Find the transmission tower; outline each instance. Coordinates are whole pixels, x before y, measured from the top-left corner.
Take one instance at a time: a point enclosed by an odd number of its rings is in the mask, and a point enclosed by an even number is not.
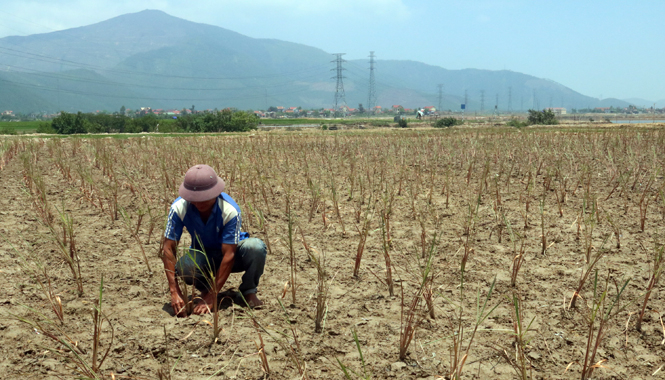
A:
[[[465,90],[464,95],[464,100],[465,108],[468,103],[468,92],[469,91]]]
[[[512,87],[509,87],[508,90],[508,108],[507,106],[508,113],[511,113],[512,111]]]
[[[345,93],[343,85],[343,77],[342,73],[344,70],[342,66],[343,62],[346,62],[341,57],[346,54],[344,53],[333,54],[336,56],[336,60],[330,61],[336,63],[336,68],[330,71],[336,71],[336,76],[331,78],[336,80],[336,89],[334,103],[334,112],[338,111],[338,105],[341,104],[346,105]]]
[[[484,110],[484,105],[485,95],[485,91],[483,90],[480,91],[481,99],[481,103],[480,108],[481,114]]]
[[[442,108],[443,90],[443,84],[438,84],[438,111],[441,112],[443,107]]]
[[[368,96],[367,109],[372,112],[376,103],[375,79],[374,74],[374,65],[375,61],[374,60],[375,56],[374,55],[374,51],[370,51],[370,74],[369,83]]]
[[[494,115],[497,116],[498,116],[498,107],[499,95],[497,92],[496,97],[496,98],[494,110]]]

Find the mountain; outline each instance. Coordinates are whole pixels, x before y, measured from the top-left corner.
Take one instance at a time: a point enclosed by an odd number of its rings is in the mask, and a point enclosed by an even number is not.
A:
[[[333,56],[320,49],[285,41],[251,38],[223,28],[183,20],[154,9],[117,17],[97,24],[50,33],[21,37],[0,38],[0,109],[10,109],[19,112],[68,110],[73,111],[116,110],[122,107],[183,108],[195,105],[197,109],[236,107],[242,109],[265,109],[271,106],[301,106],[305,108],[332,107],[337,84],[332,78]],[[601,102],[552,81],[510,71],[494,71],[473,69],[451,70],[414,61],[376,61],[376,91],[379,105],[386,107],[396,104],[409,108],[439,104],[438,84],[443,84],[442,107],[456,111],[466,99],[469,111],[492,110],[497,103],[500,110],[553,107],[581,108],[605,105],[608,100]],[[369,75],[368,61],[351,60],[344,63],[344,86],[347,104],[352,107],[367,103]],[[615,106],[628,106],[627,101],[609,100]]]
[[[21,37],[8,37],[0,39],[0,48],[3,48],[3,63],[25,69],[44,71],[59,71],[83,67],[96,69],[113,67],[124,60],[136,54],[156,50],[164,47],[185,45],[195,40],[206,38],[223,38],[235,43],[247,38],[237,33],[212,26],[194,23],[174,17],[160,11],[147,10],[142,12],[120,16],[92,25],[60,31]]]
[[[563,107],[570,109],[602,106],[598,100],[585,96],[573,90],[553,81],[507,70],[495,71],[473,69],[455,70],[447,70],[439,67],[411,61],[378,61],[377,76],[384,83],[391,82],[397,88],[410,88],[427,95],[428,104],[438,105],[438,94],[434,94],[437,84],[443,84],[444,108],[459,109],[466,92],[467,102],[467,109],[476,110],[482,109],[486,111],[493,110],[496,104],[499,110],[525,110],[530,108]],[[628,106],[623,101],[615,100],[610,103],[616,106]]]
[[[23,86],[15,84],[12,76],[0,73],[0,109],[5,110],[15,110],[19,112],[28,112],[36,110],[43,110],[52,108],[52,104]]]
[[[648,100],[640,98],[631,98],[627,99],[622,100],[638,107],[643,107],[647,108],[651,107],[655,104],[656,108],[665,108],[665,99],[658,100],[656,101]]]
[[[650,107],[654,103],[653,101],[640,98],[629,98],[625,99],[622,99],[622,100],[638,107]]]

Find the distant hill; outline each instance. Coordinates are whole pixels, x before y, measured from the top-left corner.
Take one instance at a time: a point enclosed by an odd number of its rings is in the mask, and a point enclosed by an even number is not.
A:
[[[648,108],[653,106],[655,102],[656,109],[657,108],[665,108],[665,99],[658,100],[656,101],[648,100],[640,98],[630,98],[626,99],[622,99],[622,100],[638,107],[644,107]]]
[[[183,108],[195,105],[197,109],[235,107],[243,109],[265,109],[270,106],[301,106],[305,108],[332,107],[336,84],[332,78],[333,55],[316,48],[278,40],[251,38],[223,28],[183,20],[154,9],[121,16],[93,25],[56,32],[22,37],[7,37],[0,40],[0,108],[19,112],[68,110],[73,111],[117,110],[121,107]],[[484,110],[491,111],[499,94],[498,108],[502,111],[549,107],[583,108],[604,105],[627,106],[628,102],[604,99],[602,103],[555,82],[511,71],[450,70],[416,61],[376,61],[376,85],[378,104],[386,108],[396,104],[409,108],[438,104],[438,83],[443,84],[443,108],[457,110],[467,94],[469,111],[478,111],[481,107],[481,91],[485,91]],[[360,102],[367,106],[369,70],[367,61],[351,60],[345,63],[344,84],[347,105],[356,108]]]
[[[653,101],[640,98],[629,98],[627,99],[621,99],[624,101],[632,105],[634,105],[640,107],[647,107],[652,106],[654,102]]]
[[[24,86],[19,86],[14,83],[14,76],[0,72],[0,112],[7,110],[12,110],[20,112],[26,112],[44,110],[53,108],[51,103],[33,92]]]
[[[392,83],[394,87],[414,89],[425,95],[430,105],[438,105],[437,84],[443,84],[444,108],[458,109],[464,101],[465,92],[468,100],[467,109],[478,110],[482,107],[485,111],[492,110],[496,104],[499,110],[525,110],[530,108],[563,107],[570,109],[575,108],[598,107],[602,105],[598,100],[581,94],[556,82],[506,70],[496,71],[472,69],[456,70],[449,70],[439,67],[411,61],[378,61],[377,76],[384,83]],[[611,103],[616,106],[627,106],[628,104],[615,98]]]

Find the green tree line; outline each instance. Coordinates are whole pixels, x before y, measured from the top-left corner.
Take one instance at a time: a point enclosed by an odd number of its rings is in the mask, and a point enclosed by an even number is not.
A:
[[[242,111],[223,110],[218,112],[207,112],[182,116],[175,119],[160,119],[152,114],[134,118],[121,115],[78,113],[72,113],[62,112],[50,122],[40,124],[37,133],[75,134],[96,133],[130,133],[153,132],[236,132],[256,129],[259,121],[258,117]]]

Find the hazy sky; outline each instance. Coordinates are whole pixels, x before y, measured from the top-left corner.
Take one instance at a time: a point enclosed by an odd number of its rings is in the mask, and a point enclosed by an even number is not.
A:
[[[123,14],[148,9],[158,9],[187,20],[220,26],[255,38],[272,38],[314,46],[331,53],[347,53],[345,59],[363,59],[373,50],[378,59],[395,59],[414,60],[451,69],[473,68],[496,70],[507,69],[554,80],[588,96],[626,98],[637,97],[653,100],[665,99],[665,76],[663,72],[665,25],[665,1],[565,0],[552,1],[520,0],[218,0],[181,1],[171,0],[113,0],[0,0],[0,37],[50,32],[94,23]]]

